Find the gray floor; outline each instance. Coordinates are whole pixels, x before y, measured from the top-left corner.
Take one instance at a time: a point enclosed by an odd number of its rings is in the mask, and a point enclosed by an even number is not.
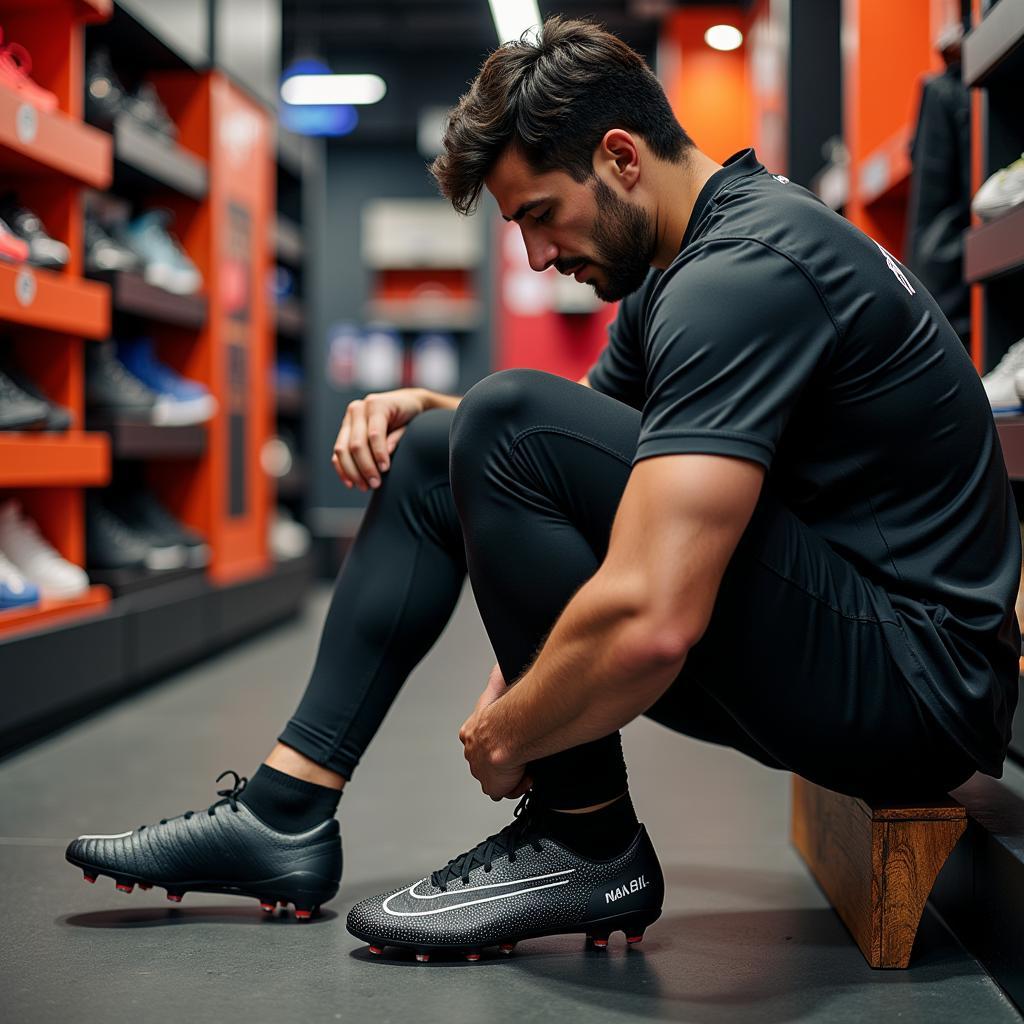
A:
[[[512,805],[487,802],[463,767],[456,731],[486,679],[490,650],[471,601],[464,601],[447,633],[410,681],[341,804],[347,861],[342,893],[320,919],[307,924],[263,916],[253,901],[189,894],[178,909],[161,892],[119,894],[107,878],[90,887],[62,859],[66,841],[79,833],[117,831],[213,802],[213,778],[226,767],[250,774],[296,702],[315,649],[326,596],[319,592],[305,619],[257,639],[0,764],[0,871],[3,917],[0,935],[0,1017],[7,1021],[278,1021],[287,1019],[445,1022],[655,1019],[736,1024],[794,1021],[1015,1021],[1020,1019],[992,982],[927,913],[910,972],[871,972],[787,843],[788,778],[720,749],[682,739],[648,722],[635,723],[625,733],[635,801],[660,850],[669,883],[666,913],[639,948],[627,952],[619,934],[607,952],[586,952],[577,937],[524,942],[510,960],[487,957],[477,963],[372,960],[344,928],[344,913],[356,899],[422,876],[504,824]]]

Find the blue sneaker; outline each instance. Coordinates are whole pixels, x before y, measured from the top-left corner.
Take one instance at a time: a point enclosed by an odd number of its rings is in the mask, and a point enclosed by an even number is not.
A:
[[[176,239],[167,231],[173,217],[169,210],[158,209],[149,211],[137,217],[130,223],[122,225],[117,232],[119,240],[133,250],[144,262],[143,277],[149,283],[177,295],[192,295],[200,290],[203,283],[202,276]]]
[[[152,338],[140,338],[127,341],[118,341],[118,357],[131,373],[157,394],[157,400],[152,413],[153,424],[178,426],[202,423],[212,418],[217,409],[217,402],[205,386],[181,376],[156,358]]]
[[[39,603],[40,593],[35,585],[27,581],[18,569],[0,551],[0,611],[29,606]]]

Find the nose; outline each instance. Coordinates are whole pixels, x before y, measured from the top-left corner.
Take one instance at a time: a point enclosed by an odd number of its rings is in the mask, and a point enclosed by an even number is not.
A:
[[[558,255],[558,248],[554,244],[535,233],[529,233],[524,230],[523,237],[531,269],[538,272],[545,270],[554,263]]]

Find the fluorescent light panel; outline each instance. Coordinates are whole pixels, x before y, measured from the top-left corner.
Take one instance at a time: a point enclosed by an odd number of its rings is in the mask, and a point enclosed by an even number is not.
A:
[[[524,31],[540,26],[541,19],[536,0],[489,0],[492,16],[500,43],[518,39]]]
[[[743,43],[743,36],[740,30],[731,25],[721,24],[710,27],[706,32],[704,38],[706,43],[712,48],[722,51],[729,51],[737,49]]]
[[[316,74],[306,75],[300,74],[287,78],[281,86],[281,96],[286,103],[294,105],[371,105],[382,99],[387,91],[386,83],[379,76],[371,74]]]

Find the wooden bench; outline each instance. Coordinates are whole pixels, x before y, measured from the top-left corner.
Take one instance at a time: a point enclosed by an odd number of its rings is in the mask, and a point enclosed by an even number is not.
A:
[[[966,810],[948,797],[924,806],[870,805],[861,800],[835,793],[794,775],[792,821],[792,841],[872,968],[907,968],[921,915],[938,874],[966,828]]]

